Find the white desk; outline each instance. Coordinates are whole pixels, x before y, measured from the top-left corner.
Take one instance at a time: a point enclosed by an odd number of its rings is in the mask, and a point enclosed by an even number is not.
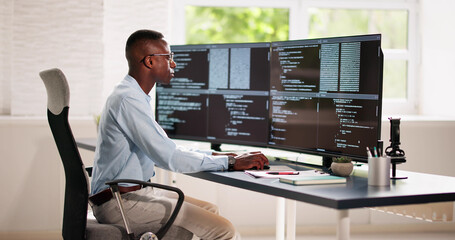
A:
[[[350,235],[349,209],[358,208],[438,202],[455,201],[455,177],[451,177],[411,172],[402,172],[409,178],[404,180],[392,180],[390,187],[368,187],[367,178],[359,176],[350,176],[346,184],[338,184],[303,186],[296,186],[288,184],[280,183],[274,179],[255,179],[241,172],[235,172],[203,172],[186,174],[190,176],[214,182],[271,195],[278,197],[277,204],[278,213],[277,218],[277,239],[284,239],[284,230],[287,225],[287,240],[295,239],[295,225],[296,201],[300,201],[330,208],[336,209],[338,213],[337,239],[348,240]],[[79,147],[90,150],[95,150],[95,139],[77,139],[77,143]],[[302,170],[307,169],[302,165],[291,165],[295,170]],[[285,217],[287,221],[285,226]]]

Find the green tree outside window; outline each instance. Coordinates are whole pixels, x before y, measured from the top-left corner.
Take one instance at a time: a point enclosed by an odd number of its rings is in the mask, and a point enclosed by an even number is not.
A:
[[[206,7],[188,6],[185,8],[186,16],[186,44],[222,43],[261,42],[281,41],[287,40],[289,35],[289,9],[275,8],[262,8],[254,7],[250,8],[230,7]]]

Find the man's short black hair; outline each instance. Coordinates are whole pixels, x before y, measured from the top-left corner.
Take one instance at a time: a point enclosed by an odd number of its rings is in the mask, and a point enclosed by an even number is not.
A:
[[[126,47],[125,50],[127,53],[131,47],[136,43],[139,41],[148,40],[160,40],[164,38],[163,34],[157,31],[151,30],[147,30],[143,29],[145,30],[139,30],[131,34],[126,43]]]

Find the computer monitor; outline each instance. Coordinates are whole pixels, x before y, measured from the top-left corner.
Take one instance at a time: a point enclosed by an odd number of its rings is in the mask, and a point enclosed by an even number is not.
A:
[[[383,57],[381,49],[381,34],[262,43],[217,44],[195,45],[177,45],[171,46],[176,64],[175,75],[170,85],[165,86],[158,84],[156,88],[156,119],[171,138],[203,141],[220,144],[225,143],[269,147],[319,155],[324,157],[341,156],[348,156],[358,161],[367,161],[366,148],[375,146],[380,137],[382,94],[382,79]]]
[[[270,121],[268,145],[279,148],[288,149],[325,156],[348,156],[359,161],[367,161],[366,147],[375,147],[380,136],[382,97],[382,80],[383,58],[381,48],[381,35],[372,35],[274,42],[271,47],[271,70],[269,120]]]
[[[269,66],[270,43],[243,43],[237,44],[178,45],[171,46],[171,50],[174,54],[174,59],[176,63],[175,76],[169,86],[157,85],[156,92],[156,119],[170,137],[174,138],[205,141],[213,143],[230,143],[266,146],[268,135]]]

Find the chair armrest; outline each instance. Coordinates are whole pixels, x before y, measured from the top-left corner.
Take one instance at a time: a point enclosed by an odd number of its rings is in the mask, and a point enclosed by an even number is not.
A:
[[[117,179],[117,180],[106,182],[106,185],[109,185],[114,193],[118,191],[119,191],[118,186],[119,183],[127,183],[138,184],[138,185],[154,187],[163,189],[176,192],[178,194],[178,198],[177,203],[170,217],[166,223],[166,224],[162,226],[156,234],[159,240],[160,239],[164,236],[171,226],[175,220],[179,211],[180,211],[182,205],[184,200],[184,193],[178,188],[170,186],[154,183],[136,180],[130,179]]]

